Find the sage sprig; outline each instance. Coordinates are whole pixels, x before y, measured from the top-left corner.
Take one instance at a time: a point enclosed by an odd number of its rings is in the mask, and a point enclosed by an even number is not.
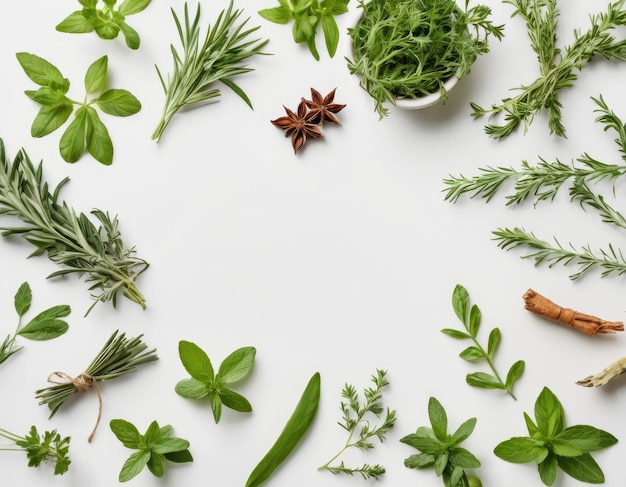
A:
[[[200,4],[198,3],[195,16],[190,20],[187,2],[185,2],[183,24],[173,9],[171,11],[178,32],[182,47],[182,53],[178,52],[175,47],[171,46],[174,66],[172,74],[168,74],[166,82],[157,66],[157,72],[165,94],[165,101],[161,119],[152,136],[153,140],[159,141],[173,116],[183,107],[214,99],[220,96],[220,90],[212,86],[217,82],[221,82],[239,96],[252,109],[252,104],[246,93],[231,79],[254,70],[243,63],[256,54],[263,54],[262,49],[267,44],[267,40],[249,38],[259,27],[246,28],[249,19],[239,22],[243,10],[234,10],[232,0],[227,9],[222,10],[212,26],[208,26],[204,39],[201,44],[200,31]]]
[[[50,462],[54,463],[54,475],[62,475],[68,471],[71,462],[69,454],[70,437],[62,437],[56,430],[46,431],[41,436],[34,424],[26,435],[20,436],[0,428],[0,436],[10,441],[13,445],[7,446],[0,445],[0,451],[22,451],[26,453],[29,467],[39,467],[42,463],[46,463]]]
[[[19,62],[28,77],[41,88],[34,90],[28,90],[24,93],[32,100],[42,105],[31,127],[31,136],[38,138],[49,134],[63,125],[73,112],[75,116],[61,137],[59,147],[62,158],[67,162],[75,163],[86,150],[99,162],[105,165],[112,164],[114,149],[108,130],[94,107],[98,107],[103,112],[112,116],[127,117],[136,114],[141,108],[141,104],[133,94],[123,89],[106,89],[108,69],[108,59],[106,55],[98,59],[88,67],[84,80],[86,93],[83,101],[75,101],[66,96],[70,87],[70,83],[55,66],[46,60],[33,54],[22,52],[16,55]]]
[[[445,199],[454,203],[464,196],[483,198],[487,203],[502,190],[507,182],[514,182],[514,189],[506,198],[506,205],[518,205],[530,200],[536,205],[542,202],[552,201],[560,190],[568,186],[571,201],[584,210],[594,209],[602,221],[621,229],[626,229],[626,218],[609,203],[596,188],[597,184],[603,181],[614,184],[626,173],[626,133],[625,124],[601,97],[591,99],[598,105],[595,111],[598,115],[595,121],[604,125],[604,131],[611,131],[617,136],[614,140],[622,158],[622,164],[611,164],[603,162],[585,153],[569,164],[556,160],[551,162],[541,157],[535,165],[523,160],[520,168],[487,166],[479,169],[479,174],[471,177],[453,176],[444,180]],[[564,245],[556,238],[548,241],[523,228],[513,227],[498,228],[493,233],[499,247],[508,250],[520,247],[531,250],[522,257],[534,260],[535,265],[546,264],[550,267],[560,264],[577,266],[577,271],[568,276],[573,280],[578,279],[593,269],[601,269],[602,278],[611,274],[620,275],[626,273],[626,260],[621,249],[611,244],[601,249],[594,249],[589,245],[576,246],[572,244]]]
[[[485,360],[493,373],[475,372],[467,374],[466,381],[471,386],[488,389],[498,389],[505,390],[514,400],[513,386],[523,373],[526,363],[522,360],[516,361],[509,369],[503,381],[495,366],[495,354],[501,339],[501,334],[499,328],[494,328],[490,331],[486,349],[479,343],[477,338],[481,322],[481,310],[476,304],[470,304],[469,292],[462,286],[456,284],[452,297],[452,304],[455,314],[464,326],[465,331],[448,328],[440,330],[445,334],[453,338],[461,340],[471,340],[473,344],[462,351],[459,356],[467,361],[474,362],[480,360]]]
[[[548,122],[550,133],[563,137],[567,135],[561,118],[561,106],[557,96],[559,90],[571,87],[577,78],[576,71],[580,71],[593,57],[597,56],[622,61],[626,61],[626,42],[615,37],[613,33],[618,27],[626,25],[626,15],[625,0],[619,0],[610,4],[605,12],[590,16],[591,25],[586,32],[575,31],[575,41],[557,52],[554,46],[553,32],[555,28],[554,24],[558,15],[556,8],[556,0],[515,0],[510,2],[518,8],[518,12],[526,18],[533,48],[540,56],[541,74],[536,80],[516,89],[517,95],[505,98],[498,104],[493,104],[487,109],[475,103],[471,103],[473,111],[472,116],[478,118],[485,115],[502,116],[505,123],[499,125],[492,123],[485,125],[485,132],[492,138],[501,139],[507,137],[523,123],[525,131],[534,120],[535,116],[545,109],[549,110],[549,118]],[[545,9],[545,14],[536,14],[537,10]]]
[[[373,449],[375,445],[371,440],[376,438],[382,443],[386,438],[387,433],[393,426],[396,420],[396,411],[384,408],[382,404],[382,390],[389,385],[386,376],[387,371],[378,369],[371,379],[374,386],[363,390],[364,400],[360,399],[355,387],[346,383],[342,390],[342,398],[346,400],[341,402],[342,421],[338,423],[342,428],[348,432],[348,438],[344,446],[327,462],[317,470],[327,470],[334,474],[361,475],[364,479],[377,478],[383,475],[387,470],[379,464],[374,465],[364,464],[358,467],[348,467],[342,461],[337,465],[332,465],[345,451],[353,447],[365,451]],[[380,420],[384,412],[384,416],[380,424],[374,424],[374,420]]]
[[[56,338],[62,335],[68,330],[69,326],[66,321],[60,319],[69,315],[71,311],[70,305],[58,305],[47,309],[39,313],[27,323],[23,323],[23,318],[30,309],[32,302],[32,292],[28,282],[24,282],[18,289],[14,298],[14,308],[18,316],[18,324],[13,334],[7,336],[5,340],[0,344],[0,365],[13,355],[24,348],[15,344],[18,335],[31,340],[48,340]]]
[[[590,453],[607,448],[619,441],[612,434],[589,425],[578,425],[566,427],[564,408],[554,393],[545,386],[537,398],[534,409],[535,421],[525,412],[524,417],[529,436],[513,437],[498,444],[494,450],[495,455],[504,460],[514,463],[536,463],[542,483],[549,486],[555,482],[559,469],[577,480],[590,483],[603,483],[605,479],[602,470]]]
[[[73,12],[55,27],[57,31],[67,33],[88,33],[95,32],[101,39],[110,40],[117,38],[121,31],[129,48],[137,50],[140,46],[140,35],[126,21],[127,17],[141,12],[150,4],[151,0],[123,0],[116,9],[117,0],[103,0],[100,7],[100,0],[77,0],[83,8]]]
[[[110,337],[95,358],[84,371],[76,377],[72,377],[63,372],[53,372],[48,379],[53,385],[36,391],[35,396],[40,405],[47,405],[51,412],[49,418],[53,417],[66,400],[75,393],[94,388],[99,399],[99,412],[102,407],[101,397],[97,386],[98,382],[109,380],[134,372],[138,366],[158,359],[155,349],[147,350],[147,345],[141,341],[142,335],[132,338],[127,338],[125,334],[116,330]],[[89,442],[96,431],[100,418],[100,411],[95,427],[89,438]]]
[[[94,301],[87,313],[99,302],[111,302],[115,307],[119,293],[145,308],[145,299],[136,287],[136,278],[149,267],[146,261],[135,256],[135,250],[125,246],[118,228],[118,220],[102,210],[95,209],[91,212],[99,222],[98,227],[83,213],[78,213],[65,202],[59,200],[59,193],[68,179],[62,180],[51,193],[48,184],[44,181],[42,163],[35,167],[24,150],[19,151],[12,163],[7,157],[3,142],[0,138],[0,215],[12,216],[22,223],[7,227],[0,227],[2,237],[20,236],[36,248],[30,256],[46,254],[50,260],[63,268],[47,276],[51,278],[71,274],[86,275]]]

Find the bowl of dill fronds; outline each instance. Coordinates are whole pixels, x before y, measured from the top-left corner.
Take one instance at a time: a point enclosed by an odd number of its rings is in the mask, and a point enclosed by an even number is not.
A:
[[[467,0],[463,9],[453,0],[359,0],[360,11],[353,26],[348,29],[351,59],[347,58],[349,72],[356,76],[360,85],[375,101],[375,110],[381,119],[388,114],[388,104],[402,108],[417,109],[448,101],[448,92],[467,74],[478,56],[489,52],[489,38],[502,39],[504,26],[495,26],[491,20],[491,9],[483,5],[470,6]]]

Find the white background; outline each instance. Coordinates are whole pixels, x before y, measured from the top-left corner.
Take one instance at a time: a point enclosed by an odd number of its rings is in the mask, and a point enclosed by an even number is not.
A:
[[[590,424],[615,434],[622,442],[595,455],[610,486],[622,485],[626,435],[624,381],[619,379],[601,389],[582,388],[574,383],[626,355],[625,335],[590,337],[525,312],[521,295],[531,287],[558,303],[611,320],[624,319],[624,278],[591,273],[575,283],[567,278],[576,268],[536,267],[518,251],[501,251],[491,237],[497,227],[523,227],[548,240],[555,235],[565,244],[620,247],[622,234],[569,202],[566,192],[551,203],[505,208],[503,194],[489,203],[465,199],[454,205],[444,201],[442,180],[450,175],[472,175],[485,165],[515,166],[541,157],[569,162],[584,152],[606,162],[620,162],[614,135],[595,122],[593,97],[601,95],[615,112],[626,119],[622,64],[598,59],[584,69],[574,87],[560,93],[568,139],[549,136],[545,114],[538,116],[525,135],[522,129],[503,141],[490,140],[483,132],[484,120],[473,121],[469,101],[488,106],[537,76],[539,70],[521,17],[510,18],[512,6],[490,0],[494,22],[506,24],[506,38],[480,59],[452,93],[448,104],[417,112],[394,110],[380,122],[370,99],[350,77],[344,58],[347,53],[346,29],[357,10],[353,0],[350,14],[339,17],[342,39],[337,56],[329,60],[320,37],[320,62],[291,40],[291,27],[272,24],[258,17],[257,10],[277,4],[271,0],[236,2],[262,37],[270,39],[265,56],[250,60],[255,71],[236,80],[255,104],[253,111],[225,87],[218,103],[177,114],[158,145],[150,139],[165,99],[154,66],[166,73],[172,68],[169,44],[179,45],[169,7],[182,13],[183,1],[155,1],[143,12],[127,20],[141,34],[141,49],[131,52],[121,38],[105,42],[94,34],[72,35],[56,32],[54,26],[79,6],[75,0],[3,2],[0,35],[0,133],[10,158],[23,146],[34,162],[44,160],[44,177],[52,185],[69,176],[61,197],[79,212],[98,208],[119,216],[123,240],[152,265],[137,283],[149,302],[147,310],[123,299],[116,309],[101,303],[84,319],[91,302],[85,281],[74,277],[46,281],[45,276],[57,269],[44,257],[26,259],[33,248],[17,238],[0,241],[0,332],[10,334],[16,323],[12,296],[23,281],[30,282],[34,297],[31,313],[59,303],[72,305],[69,333],[48,343],[17,339],[24,349],[0,367],[0,427],[22,434],[33,424],[72,436],[70,472],[54,478],[50,466],[30,470],[22,453],[0,452],[0,472],[13,486],[113,486],[128,451],[107,427],[112,418],[128,419],[144,431],[152,420],[173,425],[176,435],[190,440],[194,463],[170,466],[161,480],[144,471],[131,482],[137,486],[241,486],[282,429],[312,373],[322,373],[322,397],[318,415],[307,437],[267,485],[336,486],[363,485],[364,481],[316,471],[345,443],[346,434],[338,425],[341,387],[348,381],[362,391],[377,368],[389,370],[384,405],[397,410],[398,421],[385,442],[369,453],[355,452],[344,457],[347,464],[380,463],[388,468],[379,485],[443,485],[433,472],[405,469],[403,459],[416,452],[398,440],[428,422],[427,401],[433,395],[447,408],[451,429],[472,416],[478,419],[474,434],[463,444],[483,462],[478,473],[485,486],[542,486],[535,466],[507,464],[491,453],[500,441],[526,433],[522,412],[532,413],[537,394],[547,385],[563,402],[568,424]],[[61,130],[39,140],[30,137],[30,125],[39,107],[22,93],[34,88],[14,56],[25,50],[53,62],[72,83],[70,97],[83,98],[83,74],[93,61],[107,53],[111,86],[131,90],[144,105],[140,113],[124,120],[104,115],[116,149],[113,165],[105,168],[86,154],[74,166],[64,162],[57,151]],[[78,376],[116,328],[157,348],[160,359],[127,377],[101,384],[104,417],[92,444],[86,442],[98,411],[93,390],[67,402],[51,420],[33,396],[54,369]],[[255,411],[248,416],[225,409],[221,422],[215,425],[208,403],[185,400],[174,392],[175,383],[187,376],[177,356],[178,340],[191,340],[208,352],[216,367],[227,354],[242,346],[256,346],[258,356],[252,375],[234,388],[250,400]],[[500,327],[503,339],[495,361],[503,373],[516,359],[526,360],[526,372],[516,386],[517,402],[502,392],[470,388],[463,377],[487,366],[464,362],[457,355],[467,344],[442,335],[440,328],[461,326],[452,312],[451,295],[456,284],[463,284],[483,313],[482,343],[492,327]],[[343,126],[325,126],[325,135],[294,155],[289,139],[270,123],[309,94],[310,86],[325,94],[337,87],[335,102],[348,104],[339,115]],[[607,2],[562,1],[558,45],[570,44],[575,28],[587,29],[589,12],[600,12]],[[202,31],[227,1],[203,2]],[[560,472],[555,486],[566,487],[580,484]],[[623,184],[618,182],[616,202],[607,188],[604,195],[620,209]]]

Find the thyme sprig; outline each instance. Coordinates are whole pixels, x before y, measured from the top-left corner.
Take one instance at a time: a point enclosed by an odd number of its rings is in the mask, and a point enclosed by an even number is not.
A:
[[[49,418],[53,417],[66,400],[75,393],[94,387],[98,396],[101,411],[101,398],[96,385],[99,382],[116,378],[135,371],[137,366],[157,360],[156,349],[147,350],[147,345],[141,341],[142,335],[132,338],[127,338],[125,334],[116,330],[110,337],[97,355],[84,372],[75,378],[71,378],[67,374],[60,372],[55,372],[48,378],[54,385],[43,388],[36,391],[36,399],[40,399],[39,405],[47,405],[51,412]],[[92,438],[98,425],[100,417],[98,419],[89,440]]]
[[[246,25],[249,19],[238,22],[243,10],[233,10],[232,0],[227,8],[221,11],[213,25],[208,26],[204,41],[200,45],[200,4],[198,4],[194,18],[190,19],[187,3],[185,1],[183,25],[173,9],[171,10],[182,46],[182,55],[171,45],[174,64],[174,71],[167,76],[167,83],[158,68],[156,68],[166,97],[161,119],[151,138],[158,142],[173,116],[183,107],[216,98],[220,95],[220,90],[211,86],[217,82],[221,82],[237,94],[252,109],[252,104],[245,92],[231,79],[254,70],[243,63],[255,54],[263,54],[262,50],[269,40],[256,39],[250,40],[249,36],[260,28],[258,26],[247,29]]]
[[[330,465],[336,460],[348,449],[353,447],[365,451],[373,449],[375,444],[370,440],[377,438],[382,443],[386,438],[387,433],[393,426],[396,420],[396,411],[387,408],[386,413],[382,403],[382,391],[389,383],[386,378],[386,371],[377,369],[376,374],[371,377],[374,387],[364,389],[364,402],[361,401],[355,387],[346,383],[342,390],[342,397],[346,400],[341,402],[342,420],[338,424],[349,433],[348,439],[342,449],[317,470],[327,470],[334,474],[345,474],[349,475],[360,474],[364,479],[377,478],[385,473],[386,469],[379,464],[371,465],[366,463],[359,467],[347,467],[342,460],[339,465]],[[384,412],[383,422],[378,425],[371,423],[370,416],[380,419]]]
[[[591,26],[585,33],[576,29],[574,42],[563,49],[564,54],[557,56],[557,50],[553,46],[553,27],[557,14],[554,0],[518,0],[509,2],[516,5],[519,13],[526,18],[532,45],[535,52],[539,51],[541,74],[534,82],[515,89],[519,92],[516,96],[504,98],[500,104],[494,104],[489,108],[484,108],[476,103],[471,103],[474,119],[488,114],[492,116],[503,115],[504,121],[503,125],[489,124],[485,125],[485,131],[491,138],[502,139],[509,135],[523,123],[526,131],[533,121],[535,116],[545,109],[549,110],[549,132],[565,138],[566,132],[561,119],[561,106],[556,95],[559,90],[570,87],[577,78],[576,70],[580,71],[594,56],[601,56],[607,59],[626,60],[626,41],[616,39],[612,33],[616,27],[626,25],[626,15],[625,0],[619,0],[609,5],[606,12],[590,16]],[[547,9],[545,16],[532,14],[532,9],[539,9],[545,5]],[[551,64],[550,58],[556,62]],[[545,69],[552,64],[549,70]]]
[[[551,162],[541,158],[535,166],[523,160],[521,168],[488,166],[479,169],[479,174],[472,177],[458,176],[445,179],[445,199],[454,203],[463,196],[482,197],[488,202],[509,182],[514,182],[513,192],[506,197],[506,205],[518,205],[530,199],[534,200],[535,205],[543,201],[552,201],[561,189],[568,184],[570,200],[577,203],[583,210],[590,208],[597,212],[602,222],[626,230],[626,218],[610,204],[595,189],[595,184],[605,180],[615,185],[616,181],[626,174],[626,126],[601,97],[592,99],[598,107],[595,111],[598,115],[595,121],[603,124],[605,131],[613,131],[616,135],[615,142],[623,159],[621,164],[604,163],[585,153],[569,165],[558,160]],[[621,275],[626,273],[626,258],[622,250],[609,243],[607,248],[592,249],[590,245],[575,246],[571,244],[564,245],[555,237],[552,242],[539,238],[531,230],[516,228],[500,228],[493,232],[499,247],[506,250],[522,247],[532,249],[523,258],[534,259],[535,265],[546,264],[550,267],[559,264],[566,266],[575,264],[579,269],[568,277],[573,280],[578,279],[594,268],[600,268],[602,278],[611,274]]]
[[[118,293],[146,308],[145,299],[136,287],[136,278],[150,266],[145,260],[136,257],[134,248],[127,248],[122,240],[118,227],[117,217],[111,218],[107,212],[95,209],[90,212],[100,222],[98,227],[83,213],[78,213],[64,201],[59,201],[59,192],[68,179],[62,180],[51,193],[43,177],[42,163],[36,166],[31,161],[25,151],[21,150],[11,163],[5,152],[4,143],[0,138],[0,215],[16,216],[23,224],[9,227],[0,227],[0,235],[4,237],[19,235],[36,248],[30,256],[46,254],[50,260],[64,268],[50,274],[48,278],[71,274],[86,275],[94,301],[87,313],[99,302],[111,302],[116,307]]]

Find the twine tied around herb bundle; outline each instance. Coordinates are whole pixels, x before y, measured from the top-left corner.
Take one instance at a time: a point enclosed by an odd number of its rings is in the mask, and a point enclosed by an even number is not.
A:
[[[55,371],[49,375],[47,381],[50,383],[57,385],[65,385],[70,384],[74,386],[79,393],[93,388],[95,390],[98,400],[98,413],[96,421],[92,431],[88,437],[88,441],[90,444],[100,423],[102,412],[102,398],[97,385],[97,380],[92,376],[86,373],[82,373],[75,377],[71,376],[65,372]]]

